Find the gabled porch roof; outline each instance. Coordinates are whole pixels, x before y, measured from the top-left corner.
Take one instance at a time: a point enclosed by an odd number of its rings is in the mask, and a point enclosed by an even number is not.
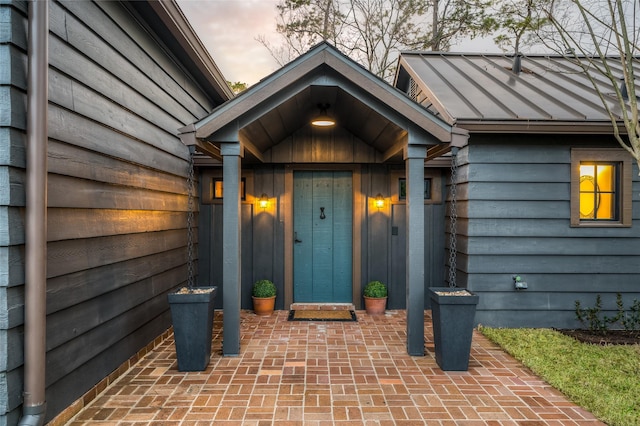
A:
[[[236,357],[240,352],[241,243],[240,178],[243,161],[271,162],[273,149],[299,130],[309,128],[311,119],[320,112],[319,104],[329,104],[340,131],[349,132],[374,154],[365,158],[341,159],[352,163],[381,163],[391,160],[404,162],[407,186],[406,203],[407,228],[412,230],[406,237],[407,351],[413,355],[424,355],[424,245],[425,241],[424,216],[424,161],[444,154],[452,146],[464,146],[469,133],[445,122],[395,88],[378,78],[326,43],[322,43],[235,98],[217,108],[205,118],[180,130],[182,142],[222,162],[223,187],[223,239],[222,272],[224,323],[224,337],[223,354]],[[293,181],[286,179],[283,207],[285,258],[290,260],[294,235],[290,197],[293,192]],[[279,159],[272,162],[323,163],[339,161],[310,156],[303,159]],[[285,267],[285,290],[293,288],[293,265],[289,262]],[[336,153],[350,150],[333,142],[319,149]],[[299,145],[321,136],[319,131]],[[358,282],[359,275],[354,274],[353,281]],[[357,261],[353,270],[358,270]]]
[[[393,158],[401,158],[403,148],[407,146],[410,131],[421,144],[440,147],[434,151],[441,152],[452,142],[463,143],[466,139],[466,131],[457,129],[409,98],[402,92],[378,78],[341,53],[330,44],[323,42],[239,95],[212,111],[210,115],[195,123],[180,130],[183,142],[214,158],[220,158],[220,142],[240,142],[244,150],[245,158],[252,158],[261,162],[270,162],[268,152],[295,131],[307,125],[313,116],[319,113],[318,104],[330,104],[329,112],[334,116],[338,125],[377,151],[376,162],[383,162]]]

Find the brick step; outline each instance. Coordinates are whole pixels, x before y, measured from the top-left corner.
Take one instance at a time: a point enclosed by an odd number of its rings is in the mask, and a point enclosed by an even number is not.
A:
[[[294,303],[290,305],[290,310],[355,310],[355,306],[351,303]]]

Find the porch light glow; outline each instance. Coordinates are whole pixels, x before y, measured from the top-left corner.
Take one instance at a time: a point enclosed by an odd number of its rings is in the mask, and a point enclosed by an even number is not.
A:
[[[260,208],[262,208],[264,211],[268,206],[268,197],[266,193],[262,193],[258,203]]]
[[[317,127],[330,127],[336,125],[335,121],[332,117],[328,115],[327,110],[330,105],[328,104],[318,104],[318,108],[320,109],[320,114],[314,118],[311,122],[311,124]]]
[[[385,203],[384,202],[384,198],[381,193],[379,193],[376,195],[375,202],[375,207],[379,209],[383,208]]]

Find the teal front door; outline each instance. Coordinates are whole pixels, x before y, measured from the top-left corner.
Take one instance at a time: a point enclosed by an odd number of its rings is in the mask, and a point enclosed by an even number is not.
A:
[[[294,219],[294,273],[293,298],[295,302],[352,302],[352,230],[353,204],[352,173],[343,171],[295,171],[294,176],[293,213]]]

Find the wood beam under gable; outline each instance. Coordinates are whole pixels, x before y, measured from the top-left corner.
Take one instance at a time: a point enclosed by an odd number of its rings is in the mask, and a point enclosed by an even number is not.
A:
[[[425,161],[429,161],[439,157],[447,153],[451,150],[451,144],[449,143],[444,143],[442,144],[434,145],[427,150],[427,155]]]
[[[208,141],[196,138],[195,126],[192,124],[179,130],[179,135],[181,142],[188,147],[194,147],[197,151],[209,156],[212,158],[222,161],[222,157],[218,148],[212,143]]]
[[[404,135],[396,140],[391,147],[384,152],[381,157],[381,162],[385,162],[400,152],[402,152],[407,145],[408,141],[408,134],[404,134]]]
[[[196,149],[197,151],[209,156],[214,159],[222,161],[222,156],[219,149],[212,143],[208,141],[197,140],[196,145]]]
[[[452,147],[456,147],[461,148],[467,145],[469,136],[469,132],[465,129],[457,127],[452,127],[452,138],[451,142],[439,144],[431,147],[427,150],[427,156],[425,161],[429,161],[439,157],[449,152]]]
[[[265,162],[263,154],[249,139],[240,132],[239,132],[238,136],[241,146],[254,156],[261,162],[263,163]]]

